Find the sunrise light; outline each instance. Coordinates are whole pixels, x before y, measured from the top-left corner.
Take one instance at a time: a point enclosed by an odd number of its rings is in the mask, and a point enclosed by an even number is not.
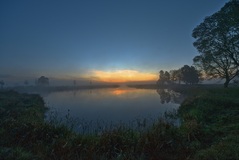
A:
[[[109,71],[105,71],[96,70],[92,71],[93,76],[98,80],[104,82],[118,82],[120,83],[125,82],[142,81],[155,81],[157,79],[157,75],[150,73],[144,73],[134,70],[125,70]]]
[[[105,71],[95,70],[91,72],[97,80],[104,82],[116,82],[121,83],[126,82],[143,81],[155,81],[157,79],[157,75],[155,75],[151,73],[144,73],[134,70],[125,70],[109,71]]]

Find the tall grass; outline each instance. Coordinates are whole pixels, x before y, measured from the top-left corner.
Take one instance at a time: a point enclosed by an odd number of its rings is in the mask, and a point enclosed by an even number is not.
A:
[[[180,121],[177,115],[177,111],[176,110],[168,111],[163,114],[159,115],[158,118],[152,118],[151,116],[143,117],[138,117],[130,121],[110,121],[102,119],[99,118],[94,120],[90,120],[82,118],[73,118],[70,113],[70,109],[65,116],[60,115],[57,110],[52,109],[51,111],[47,112],[46,119],[45,117],[45,122],[54,126],[58,126],[62,125],[67,127],[70,130],[74,132],[78,133],[82,135],[89,135],[87,134],[97,135],[101,134],[104,132],[106,132],[119,129],[119,128],[127,130],[131,130],[139,132],[145,132],[151,128],[154,125],[160,121],[164,120],[166,122],[175,125],[179,125]]]

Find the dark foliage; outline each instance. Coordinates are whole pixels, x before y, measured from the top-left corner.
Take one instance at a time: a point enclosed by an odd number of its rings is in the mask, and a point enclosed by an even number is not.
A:
[[[220,78],[225,79],[224,87],[228,87],[230,81],[239,74],[239,8],[239,0],[231,0],[219,11],[210,16],[206,17],[204,21],[193,30],[192,36],[196,39],[194,45],[201,54],[195,57],[194,61],[197,66],[201,67],[210,78]]]

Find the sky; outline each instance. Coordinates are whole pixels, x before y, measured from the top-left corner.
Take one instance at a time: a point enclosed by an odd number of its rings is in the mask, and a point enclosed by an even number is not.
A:
[[[168,70],[177,69],[186,64],[191,66],[193,63],[192,58],[199,54],[193,46],[192,30],[203,21],[205,17],[211,15],[219,10],[223,7],[227,0],[170,0],[172,1],[164,0],[2,0],[0,3],[0,80],[4,80],[5,84],[22,84],[24,79],[34,84],[34,79],[38,78],[43,75],[48,77],[52,80],[65,82],[76,80],[82,83],[85,81],[120,82],[139,81],[157,81],[159,70]]]

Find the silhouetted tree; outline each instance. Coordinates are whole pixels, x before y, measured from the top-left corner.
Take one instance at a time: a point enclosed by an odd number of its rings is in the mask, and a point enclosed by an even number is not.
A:
[[[163,85],[164,83],[163,77],[164,73],[163,69],[162,71],[161,69],[159,73],[159,78],[157,82],[158,85]]]
[[[0,81],[1,88],[2,90],[5,83],[3,80]]]
[[[37,85],[42,86],[48,86],[49,84],[49,78],[48,78],[44,76],[40,76],[42,77],[38,78],[37,83]]]
[[[164,78],[165,82],[170,83],[170,75],[168,71],[165,71],[164,76]]]
[[[170,78],[171,82],[176,82],[177,80],[180,85],[182,78],[181,70],[179,69],[177,70],[170,70],[170,76],[171,74]]]
[[[201,54],[201,55],[195,57],[194,61],[197,66],[201,67],[210,78],[220,78],[225,79],[224,87],[228,87],[229,82],[235,77],[239,74],[239,0],[231,0],[223,6],[221,10],[208,17],[206,17],[204,21],[194,29],[192,35],[196,40],[194,43],[194,45]]]
[[[200,74],[199,73],[195,68],[196,67],[191,66],[191,67],[187,65],[185,65],[181,68],[182,80],[183,81],[187,84],[195,84],[199,82],[199,78]]]
[[[170,83],[170,75],[168,71],[165,71],[165,72],[162,70],[160,70],[159,75],[159,80],[157,82],[158,85],[163,85],[166,83],[164,82]]]

